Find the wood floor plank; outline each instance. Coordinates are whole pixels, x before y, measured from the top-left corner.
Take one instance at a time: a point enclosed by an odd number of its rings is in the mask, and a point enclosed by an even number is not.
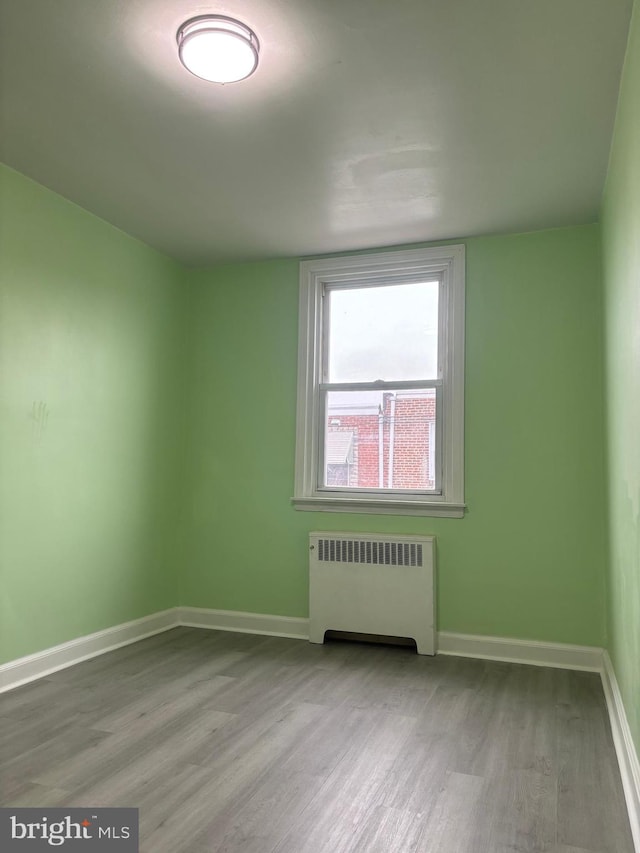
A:
[[[512,853],[517,850],[526,853],[547,853],[557,842],[557,782],[554,776],[526,770],[511,771],[501,776],[486,777],[483,794],[479,801],[475,819],[475,829],[478,849],[487,853]]]
[[[237,797],[232,799],[222,814],[213,822],[208,822],[194,841],[194,850],[206,849],[207,853],[262,853],[266,850],[271,850],[317,794],[322,786],[322,779],[305,773],[275,768],[272,772],[263,776],[247,800]]]
[[[185,710],[196,707],[201,708],[211,706],[216,700],[217,694],[235,680],[227,676],[211,675],[205,679],[195,673],[190,681],[188,676],[183,676],[171,685],[170,689],[163,687],[136,693],[135,697],[113,710],[109,709],[106,714],[95,714],[92,723],[92,727],[101,731],[114,733],[123,730],[130,732],[133,727],[160,725],[174,718]]]
[[[564,700],[559,706],[558,837],[558,841],[566,845],[601,850],[605,853],[616,853],[620,850],[631,849],[631,838],[622,787],[604,700],[597,674],[569,672],[564,687]],[[604,810],[592,806],[599,801],[607,802]]]
[[[416,723],[390,771],[393,784],[387,786],[383,805],[400,810],[407,810],[427,816],[434,805],[456,756],[456,751],[464,730],[464,722],[468,715],[468,707],[475,693],[468,681],[453,679],[451,686],[445,678],[416,719]]]
[[[19,808],[58,807],[65,805],[69,798],[70,792],[33,783],[17,783],[17,780],[12,780],[14,784],[12,793],[8,793],[2,798],[7,807]]]
[[[238,753],[233,762],[224,761],[218,766],[214,760],[210,765],[209,781],[190,797],[187,807],[168,817],[149,838],[149,849],[156,849],[160,845],[165,845],[168,850],[177,850],[187,836],[196,841],[212,831],[212,825],[224,822],[229,809],[247,805],[266,775],[274,772],[290,748],[315,722],[321,709],[310,705],[296,705],[286,708],[277,723],[268,729],[249,751]]]
[[[572,846],[567,846],[562,844],[558,844],[551,849],[548,853],[605,853],[601,850],[592,849],[580,848]]]
[[[493,847],[482,847],[478,827],[478,811],[481,798],[486,787],[485,780],[479,777],[449,771],[446,775],[444,782],[426,821],[416,847],[418,853],[493,853]]]
[[[30,782],[38,782],[40,776],[45,776],[50,773],[55,776],[56,770],[69,756],[87,756],[103,742],[110,735],[87,728],[71,726],[62,732],[51,732],[47,727],[45,719],[38,737],[34,738],[24,751],[7,759],[0,757],[0,774]],[[49,787],[66,787],[54,783]],[[42,711],[46,718],[46,710]]]
[[[0,696],[0,801],[7,806],[132,806],[140,808],[141,853],[584,853],[634,853],[600,678],[594,674],[442,656],[425,658],[404,647],[338,642],[315,645],[290,639],[181,628],[117,650]]]
[[[164,707],[155,717],[152,713],[126,730],[113,733],[93,732],[101,737],[87,750],[78,752],[65,759],[60,759],[44,772],[30,776],[31,780],[45,785],[64,788],[71,791],[84,790],[103,779],[108,779],[133,763],[145,762],[153,766],[161,766],[178,755],[198,752],[211,736],[231,719],[232,715],[206,708],[170,709],[174,712],[168,719]]]
[[[344,853],[351,851],[376,809],[381,803],[390,780],[389,771],[416,722],[412,718],[371,712],[361,722],[366,737],[353,744],[327,779],[320,790],[274,850],[278,853]]]
[[[0,715],[4,718],[26,719],[34,713],[40,721],[44,704],[50,707],[64,695],[65,689],[64,685],[56,683],[49,678],[43,678],[10,691],[0,694]]]
[[[398,853],[412,853],[419,850],[419,843],[424,831],[424,817],[422,813],[416,813],[409,810],[380,806],[373,810],[372,816],[355,839],[351,853],[387,853],[392,850]]]

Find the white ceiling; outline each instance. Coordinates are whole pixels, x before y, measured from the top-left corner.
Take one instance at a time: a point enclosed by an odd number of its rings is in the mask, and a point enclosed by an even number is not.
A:
[[[596,220],[604,181],[632,0],[211,0],[0,0],[1,160],[149,244],[192,265],[231,259],[304,255],[488,233],[531,230]],[[240,18],[256,31],[262,46],[260,68],[250,79],[223,87],[194,78],[178,63],[174,33],[185,18],[211,11]]]

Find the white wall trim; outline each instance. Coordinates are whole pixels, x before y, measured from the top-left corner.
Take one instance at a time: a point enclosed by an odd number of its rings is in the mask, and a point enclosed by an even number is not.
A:
[[[295,509],[309,511],[353,512],[461,517],[464,513],[464,447],[465,247],[463,243],[406,250],[384,250],[376,253],[311,259],[300,263],[298,371],[294,494],[292,502]],[[439,357],[438,428],[442,437],[442,452],[438,450],[441,494],[427,493],[375,490],[365,500],[360,492],[344,490],[333,493],[319,486],[324,429],[324,392],[330,388],[382,390],[378,383],[327,383],[324,367],[327,355],[327,312],[323,304],[327,291],[334,287],[357,287],[370,284],[373,277],[379,283],[415,280],[419,276],[419,281],[440,280],[438,347]],[[389,390],[399,390],[398,383],[382,383]],[[437,508],[438,504],[450,504],[450,509]]]
[[[608,652],[604,650],[601,676],[609,714],[613,739],[617,755],[636,853],[640,853],[640,761],[633,741],[615,672]]]
[[[553,667],[600,672],[603,666],[602,660],[603,650],[598,647],[561,644],[498,637],[438,632],[437,653],[442,654]],[[308,618],[279,616],[269,614],[190,607],[177,607],[179,625],[309,640],[309,622]]]
[[[479,635],[474,635],[445,632],[439,632],[437,653],[442,654],[508,662],[522,663],[541,666],[600,672],[602,668],[602,660],[603,650],[598,647],[575,645]]]
[[[177,608],[180,625],[245,633],[309,640],[309,622],[308,618],[281,616],[248,612],[210,609],[184,606]]]
[[[183,606],[170,609],[87,635],[22,658],[0,665],[0,693],[7,691],[75,664],[179,626],[183,626],[309,640],[309,620],[304,618]],[[615,673],[608,653],[601,648],[477,635],[439,632],[437,653],[440,654],[597,672],[601,675],[636,851],[640,853],[640,764],[631,734]]]
[[[184,626],[309,640],[309,622],[307,618],[182,606],[153,614],[145,617],[84,636],[28,656],[0,665],[0,693],[14,688],[80,662],[175,627]],[[438,632],[437,654],[442,654],[518,663],[603,672],[603,652],[600,648],[529,641],[507,638]]]
[[[90,634],[0,665],[0,693],[4,692],[78,663],[178,626],[177,609],[172,608]]]

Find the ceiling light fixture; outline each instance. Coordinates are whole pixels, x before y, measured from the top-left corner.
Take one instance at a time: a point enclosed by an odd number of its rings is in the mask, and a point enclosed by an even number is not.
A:
[[[188,20],[182,24],[177,33],[179,57],[183,65],[194,75],[211,82],[226,83],[235,82],[248,77],[257,69],[260,45],[255,33],[243,23],[229,17],[216,15],[203,15]]]

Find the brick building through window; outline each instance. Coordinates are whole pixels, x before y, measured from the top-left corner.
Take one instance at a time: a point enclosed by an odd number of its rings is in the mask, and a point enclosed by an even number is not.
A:
[[[435,459],[436,402],[434,389],[390,392],[357,392],[340,395],[339,402],[330,398],[328,403],[326,445],[326,486],[369,489],[386,489],[426,491],[435,489],[436,480]]]

